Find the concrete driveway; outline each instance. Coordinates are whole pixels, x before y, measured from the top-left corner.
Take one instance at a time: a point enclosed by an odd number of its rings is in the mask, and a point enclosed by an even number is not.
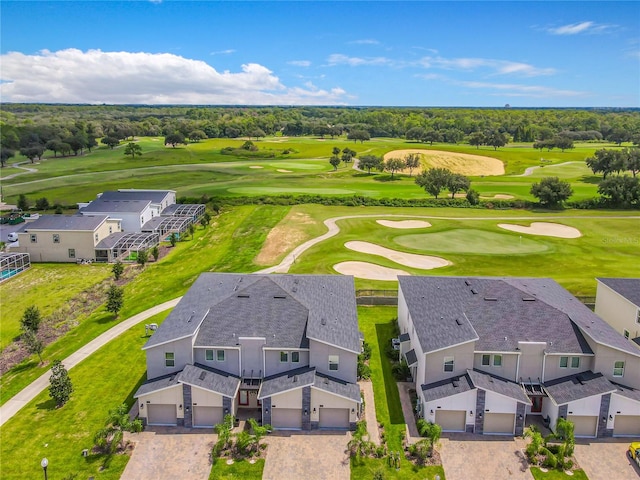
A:
[[[122,475],[120,480],[159,480],[166,479],[195,480],[206,480],[209,476],[211,469],[210,453],[217,436],[209,429],[203,430],[177,429],[173,427],[147,427],[146,431],[136,434],[128,434],[126,438],[136,444],[131,457]]]
[[[439,449],[447,480],[487,479],[491,478],[521,480],[533,480],[524,452],[527,443],[523,439],[503,436],[462,434],[446,433],[441,437]],[[600,477],[589,477],[595,479]]]
[[[297,478],[307,480],[350,480],[350,465],[349,458],[346,453],[346,447],[351,438],[351,433],[334,433],[312,431],[308,433],[291,433],[290,435],[280,432],[267,436],[268,447],[263,475],[263,480],[276,480]]]
[[[624,480],[636,479],[640,478],[640,470],[630,459],[626,452],[631,441],[636,439],[625,439],[618,438],[614,439],[607,439],[595,441],[588,441],[580,439],[576,440],[576,444],[574,455],[580,467],[583,468],[589,479]]]

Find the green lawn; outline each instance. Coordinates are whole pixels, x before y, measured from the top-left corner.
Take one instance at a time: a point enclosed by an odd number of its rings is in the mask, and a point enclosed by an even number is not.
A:
[[[94,476],[103,480],[118,480],[128,460],[127,456],[115,454],[110,461],[102,455],[90,455],[85,458],[80,454],[84,448],[91,449],[93,436],[104,424],[109,410],[124,402],[130,407],[133,403],[133,395],[146,376],[145,353],[140,349],[146,341],[143,327],[139,325],[132,328],[116,340],[109,343],[68,372],[75,388],[71,398],[61,409],[56,409],[46,390],[25,406],[20,413],[5,423],[0,431],[1,477],[7,480],[12,479],[41,478],[40,458],[47,457],[49,461],[49,479],[60,479],[74,472],[79,478]],[[169,313],[168,311],[150,318],[150,322],[161,323]]]
[[[372,350],[370,364],[376,410],[377,421],[384,425],[386,439],[389,451],[402,451],[402,440],[405,430],[405,421],[400,403],[399,394],[395,380],[391,373],[391,365],[384,352],[384,346],[391,342],[394,332],[394,320],[397,315],[397,306],[384,306],[380,307],[358,307],[359,326]],[[401,454],[401,468],[397,470],[387,465],[386,459],[379,459],[351,460],[351,479],[356,480],[369,480],[377,470],[384,470],[385,478],[392,479],[434,479],[436,475],[440,475],[441,480],[445,479],[444,472],[441,467],[417,467],[407,460]]]
[[[589,480],[583,470],[580,469],[572,471],[573,475],[568,475],[561,471],[555,470],[551,470],[547,472],[543,472],[537,467],[531,467],[530,470],[535,480],[567,480],[571,479],[578,480]]]
[[[225,461],[219,460],[215,462],[210,473],[209,480],[232,480],[236,479],[241,480],[245,479],[252,480],[261,479],[265,463],[265,459],[259,459],[253,464],[252,464],[245,460],[235,461],[236,462],[228,466]]]

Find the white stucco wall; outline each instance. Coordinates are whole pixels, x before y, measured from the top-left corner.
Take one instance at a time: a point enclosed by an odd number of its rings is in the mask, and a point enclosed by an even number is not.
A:
[[[517,410],[517,404],[518,402],[514,399],[509,398],[490,391],[486,391],[485,398],[485,412],[494,413],[511,413],[515,414]]]
[[[545,367],[544,381],[548,381],[567,376],[573,375],[593,369],[594,357],[591,355],[563,354],[563,355],[550,354],[546,356]],[[580,363],[579,368],[571,368],[571,357],[580,357]],[[560,358],[564,356],[568,357],[568,366],[565,368],[560,366]]]
[[[230,373],[234,375],[240,376],[240,353],[238,348],[202,348],[198,347],[193,349],[194,353],[194,362],[199,363],[203,365]],[[225,354],[225,361],[218,361],[216,351],[219,350],[224,350]],[[213,360],[206,360],[206,350],[213,350]]]
[[[286,349],[279,350],[264,350],[266,376],[273,375],[309,365],[309,351],[305,350],[290,350]],[[292,351],[297,351],[299,354],[299,362],[292,362]],[[282,363],[281,360],[280,351],[287,352],[287,361]]]
[[[350,410],[349,414],[350,422],[357,422],[358,403],[348,399],[334,395],[316,388],[311,387],[311,421],[319,421],[320,408],[347,408]],[[354,412],[350,412],[352,408]],[[314,408],[316,409],[314,414]]]
[[[271,404],[272,408],[302,408],[302,388],[297,388],[297,389],[275,395],[271,397]]]
[[[314,340],[310,340],[309,365],[315,367],[318,372],[353,383],[357,382],[357,354],[323,343]],[[339,363],[338,370],[329,370],[329,355],[339,355]]]
[[[599,415],[600,406],[601,402],[601,396],[597,395],[574,401],[567,404],[568,409],[567,410],[567,415],[591,416],[595,416]]]
[[[202,406],[223,407],[223,396],[214,392],[209,391],[198,387],[193,386],[191,387],[192,397],[192,404],[195,406]]]
[[[423,414],[426,421],[435,422],[435,414],[438,409],[443,410],[467,410],[466,421],[466,425],[474,424],[476,412],[475,411],[477,390],[472,390],[456,395],[428,402],[424,402],[424,397],[422,397],[422,390],[420,390],[420,395],[423,401]],[[470,411],[474,411],[474,415],[469,414]],[[433,415],[431,412],[433,409]]]
[[[464,344],[435,352],[426,354],[426,364],[422,383],[427,384],[431,383],[458,375],[464,375],[467,369],[472,369],[474,362],[474,346],[475,342],[469,342]],[[453,372],[444,372],[444,363],[445,357],[454,357],[454,368]]]
[[[473,368],[513,381],[518,381],[516,377],[518,366],[518,359],[519,355],[511,352],[507,353],[495,352],[497,353],[489,353],[486,352],[482,353],[474,353],[474,361]],[[498,354],[502,355],[502,366],[494,366],[494,354]],[[485,354],[490,355],[490,364],[487,366],[482,364],[482,356]]]
[[[630,338],[634,338],[640,336],[640,324],[637,323],[638,307],[628,300],[602,283],[598,281],[597,286],[595,313],[612,326],[618,332],[622,335],[625,329],[630,332]]]
[[[253,369],[254,377],[259,377],[262,371],[262,376],[266,376],[265,371],[264,356],[263,347],[266,343],[266,339],[262,337],[245,337],[239,336],[238,341],[240,344],[240,368],[244,371],[246,376],[250,376]]]
[[[192,350],[191,337],[156,346],[146,350],[147,370],[147,378],[152,379],[164,375],[180,371],[188,364],[192,364]],[[165,352],[174,352],[174,367],[165,367]]]
[[[543,402],[542,411],[542,418],[550,418],[550,426],[553,430],[557,421],[558,416],[559,408],[549,397],[545,397]]]
[[[173,404],[177,406],[183,404],[183,388],[182,384],[178,384],[172,387],[145,395],[141,396],[137,399],[139,410],[139,416],[143,418],[147,418],[148,404]],[[178,418],[184,418],[184,409],[181,410],[176,408]],[[140,408],[141,403],[144,407]]]
[[[609,415],[614,418],[611,419],[607,418],[607,428],[612,429],[615,427],[615,421],[616,415],[631,415],[640,416],[640,402],[628,398],[614,393],[611,396],[611,401],[609,411]]]

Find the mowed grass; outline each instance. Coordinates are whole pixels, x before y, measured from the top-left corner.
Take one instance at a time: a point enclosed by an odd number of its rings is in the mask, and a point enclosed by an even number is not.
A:
[[[351,478],[355,480],[370,480],[376,472],[382,470],[386,479],[434,479],[437,474],[443,480],[445,476],[442,467],[418,467],[405,459],[402,447],[402,441],[405,430],[405,421],[401,407],[399,394],[395,380],[391,372],[391,365],[384,352],[385,346],[390,343],[395,331],[394,323],[397,316],[397,307],[392,306],[358,307],[359,328],[372,349],[370,363],[377,422],[383,424],[389,451],[401,452],[401,466],[399,470],[389,466],[386,459],[375,459],[351,460]]]
[[[80,319],[80,325],[47,347],[42,356],[47,362],[53,359],[63,359],[120,321],[156,305],[184,294],[201,273],[207,271],[230,271],[249,272],[258,269],[251,261],[257,254],[267,233],[287,212],[287,207],[278,207],[272,210],[255,206],[243,206],[223,211],[219,216],[215,216],[208,228],[197,227],[194,238],[179,242],[169,255],[157,263],[151,263],[130,283],[125,288],[125,302],[117,320],[102,307],[93,312],[88,318]],[[36,357],[32,356],[8,372],[0,378],[0,404],[5,402],[45,371],[49,365],[39,365]],[[84,266],[51,265],[52,269],[58,268],[75,267],[80,271]],[[5,283],[9,288],[14,280]]]
[[[213,465],[209,476],[209,480],[241,480],[245,479],[250,480],[257,480],[261,479],[265,463],[265,459],[258,459],[253,464],[246,460],[236,460],[233,464],[229,465],[224,461],[220,460],[216,461]]]
[[[4,348],[20,335],[20,320],[26,308],[33,305],[38,308],[43,318],[56,311],[81,292],[100,282],[110,275],[110,266],[97,264],[88,265],[62,264],[42,264],[34,263],[31,268],[0,285],[0,341],[0,349]]]
[[[537,480],[567,480],[571,479],[576,480],[588,480],[588,478],[584,471],[580,469],[572,471],[570,476],[562,471],[554,470],[550,470],[546,472],[541,471],[539,467],[531,467],[530,470],[534,479]]]
[[[117,339],[107,344],[77,366],[68,371],[75,390],[69,401],[61,408],[57,409],[46,389],[23,408],[20,413],[5,423],[0,431],[0,476],[6,480],[17,480],[42,478],[41,458],[46,457],[49,461],[49,479],[60,479],[72,474],[78,474],[78,479],[94,476],[103,480],[119,479],[128,461],[127,455],[115,455],[109,460],[106,456],[91,454],[85,458],[80,454],[85,447],[91,450],[95,433],[104,426],[109,410],[123,403],[130,407],[133,402],[133,395],[146,376],[145,354],[141,349],[147,339],[142,325],[133,327]],[[150,318],[150,322],[161,323],[169,313],[168,311]]]
[[[443,151],[485,156],[502,161],[505,166],[505,175],[497,176],[472,177],[473,187],[484,195],[507,194],[523,200],[533,200],[529,192],[531,184],[543,176],[557,175],[571,182],[574,189],[573,199],[591,198],[598,193],[594,178],[583,162],[599,148],[620,148],[609,143],[577,144],[575,150],[542,152],[533,149],[531,144],[512,144],[498,150],[488,147],[477,148],[467,145],[436,144],[432,146],[407,141],[403,139],[375,138],[363,144],[346,141],[345,137],[333,139],[270,137],[253,142],[260,148],[260,155],[270,154],[271,158],[251,157],[249,152],[245,155],[222,155],[221,149],[227,147],[239,148],[246,139],[211,139],[175,148],[162,146],[163,138],[143,138],[135,140],[142,146],[143,155],[134,159],[125,156],[123,145],[112,150],[102,147],[82,156],[58,158],[48,157],[32,167],[39,171],[3,181],[3,191],[8,202],[15,201],[22,192],[32,201],[45,195],[51,203],[70,203],[90,200],[100,191],[119,188],[174,188],[180,196],[292,194],[361,195],[377,197],[423,198],[427,195],[414,182],[414,178],[406,175],[396,175],[392,181],[388,173],[375,172],[371,175],[353,170],[351,164],[342,164],[335,173],[328,162],[333,147],[354,149],[360,157],[367,154],[382,155],[393,150],[414,149]],[[526,167],[544,165],[527,177],[514,176],[524,172]],[[251,165],[264,167],[251,170]],[[553,166],[573,161],[569,165]]]

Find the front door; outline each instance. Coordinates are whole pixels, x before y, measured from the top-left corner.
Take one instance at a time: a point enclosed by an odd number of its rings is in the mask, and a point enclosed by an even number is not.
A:
[[[532,400],[531,413],[540,413],[542,412],[542,408],[543,398],[545,397],[539,396],[533,396],[529,398]]]
[[[246,390],[240,390],[239,393],[239,405],[245,406],[249,405],[248,391]]]

